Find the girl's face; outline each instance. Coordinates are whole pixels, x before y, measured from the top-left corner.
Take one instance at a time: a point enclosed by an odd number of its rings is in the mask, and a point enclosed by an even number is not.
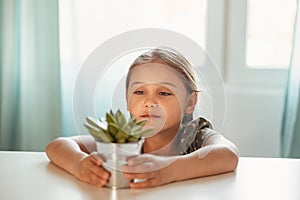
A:
[[[127,103],[129,112],[138,120],[148,119],[146,126],[152,126],[154,129],[154,134],[172,128],[179,128],[182,117],[188,104],[188,95],[182,80],[176,75],[176,71],[167,65],[156,63],[148,63],[137,66],[132,69],[127,92]]]

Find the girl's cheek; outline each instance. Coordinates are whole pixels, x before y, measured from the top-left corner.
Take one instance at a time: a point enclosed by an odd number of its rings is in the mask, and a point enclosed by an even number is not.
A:
[[[127,109],[131,116],[133,116],[133,112],[132,105],[128,103]]]

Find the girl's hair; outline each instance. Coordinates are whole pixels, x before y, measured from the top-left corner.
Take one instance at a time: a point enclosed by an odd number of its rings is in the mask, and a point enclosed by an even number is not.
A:
[[[181,77],[186,88],[189,93],[196,92],[198,92],[195,74],[192,66],[190,62],[182,55],[178,52],[173,49],[165,47],[161,47],[153,49],[152,49],[144,53],[135,59],[135,60],[131,65],[128,72],[126,80],[126,89],[128,89],[130,77],[131,75],[131,70],[135,67],[143,64],[152,63],[157,63],[164,64],[170,67],[176,71]]]

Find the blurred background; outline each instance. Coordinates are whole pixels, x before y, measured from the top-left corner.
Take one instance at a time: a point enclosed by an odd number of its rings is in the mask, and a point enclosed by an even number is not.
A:
[[[73,118],[72,101],[75,80],[83,63],[91,52],[109,38],[124,32],[141,28],[160,28],[176,31],[192,39],[205,49],[217,67],[223,79],[226,93],[226,116],[222,134],[234,142],[238,147],[242,156],[267,157],[300,157],[300,86],[300,25],[297,0],[150,0],[139,1],[135,0],[114,0],[110,1],[102,0],[0,0],[0,146],[0,150],[44,151],[45,146],[55,137],[77,135]]]

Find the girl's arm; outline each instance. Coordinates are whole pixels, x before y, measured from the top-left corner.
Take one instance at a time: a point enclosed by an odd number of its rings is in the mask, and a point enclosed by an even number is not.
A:
[[[89,150],[93,151],[97,150],[96,149],[95,143],[92,137],[88,136],[73,136],[75,137],[63,138],[57,138],[47,145],[46,149],[46,153],[48,157],[54,164],[70,173],[75,176],[80,180],[97,186],[101,187],[107,183],[109,177],[109,173],[102,167],[102,160],[100,156],[96,153],[89,154]]]
[[[186,155],[181,156],[169,157],[153,156],[155,155],[146,154],[136,158],[130,159],[127,166],[124,166],[125,176],[129,179],[147,179],[144,182],[130,183],[131,188],[140,188],[151,187],[166,184],[172,182],[185,180],[193,178],[201,177],[229,172],[236,169],[238,162],[238,151],[234,144],[233,144],[221,135],[217,134],[209,137],[204,146],[196,151]],[[133,172],[141,172],[139,173],[131,173]]]
[[[180,157],[170,166],[170,170],[175,173],[173,174],[175,181],[179,181],[197,177],[201,177],[229,172],[235,170],[238,164],[238,158],[239,154],[237,149],[235,145],[221,135],[217,134],[218,135],[213,135],[207,140],[205,145],[201,148],[196,151],[186,155]]]
[[[70,173],[74,175],[75,175],[76,171],[76,168],[80,160],[84,159],[88,154],[89,153],[81,141],[78,135],[73,137],[69,137],[67,138],[61,137],[56,139],[49,143],[46,148],[46,153],[48,157],[53,163],[69,172]],[[90,143],[86,137],[86,141],[83,143]]]

